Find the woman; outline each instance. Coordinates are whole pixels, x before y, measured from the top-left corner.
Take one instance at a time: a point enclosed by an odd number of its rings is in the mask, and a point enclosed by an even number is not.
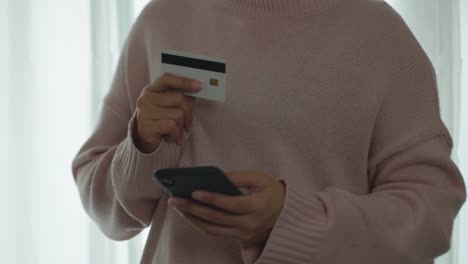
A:
[[[449,249],[453,221],[465,198],[465,187],[459,170],[449,157],[454,143],[440,116],[436,80],[432,64],[406,25],[393,9],[383,1],[363,0],[204,0],[160,0],[149,3],[135,23],[122,53],[111,89],[105,99],[99,124],[74,161],[73,172],[85,209],[106,235],[115,240],[131,239],[146,227],[151,227],[141,263],[259,263],[429,263]],[[223,212],[181,199],[171,199],[152,178],[152,172],[161,167],[218,166],[238,187],[249,189],[241,198],[206,192],[195,198],[228,210]],[[162,72],[160,62],[163,48],[226,59],[226,102],[189,97],[181,91],[200,91],[200,85],[193,80]]]

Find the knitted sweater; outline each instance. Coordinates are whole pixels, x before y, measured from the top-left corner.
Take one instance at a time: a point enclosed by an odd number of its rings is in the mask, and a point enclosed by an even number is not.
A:
[[[386,2],[373,0],[153,0],[145,7],[132,28],[121,55],[110,90],[104,100],[98,125],[73,162],[73,173],[85,210],[110,239],[129,240],[146,228],[150,229],[141,262],[165,264],[214,263],[232,264],[315,263],[403,264],[432,263],[434,258],[449,249],[453,221],[465,198],[465,187],[459,170],[450,157],[454,143],[440,115],[436,77],[431,62],[401,17]],[[239,241],[207,234],[192,226],[167,204],[168,196],[152,178],[152,172],[160,167],[218,166],[225,171],[260,171],[286,183],[284,206],[264,246],[241,248]],[[184,133],[183,145],[162,141],[154,153],[144,154],[135,147],[133,140],[136,101],[143,88],[161,75],[161,52],[163,48],[226,59],[226,102],[198,99],[193,106],[193,130]]]

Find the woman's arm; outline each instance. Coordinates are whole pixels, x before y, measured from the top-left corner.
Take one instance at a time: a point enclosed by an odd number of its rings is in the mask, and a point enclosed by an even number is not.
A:
[[[287,186],[284,207],[276,223],[264,248],[259,247],[245,248],[242,252],[247,264],[280,263],[326,263],[387,264],[394,263],[407,264],[432,263],[433,259],[449,250],[453,221],[465,198],[465,189],[458,169],[449,158],[450,153],[449,136],[441,134],[417,143],[389,157],[373,172],[378,175],[371,194],[361,195],[337,188],[328,188],[312,195],[297,192],[293,187]]]
[[[343,177],[368,177],[370,193],[364,195],[333,187],[311,194],[298,192],[286,179],[286,193],[284,207],[265,245],[241,249],[247,264],[280,263],[347,263],[372,264],[397,263],[401,264],[432,263],[433,259],[449,250],[453,221],[466,198],[466,190],[461,173],[450,157],[453,146],[452,139],[440,116],[435,72],[428,58],[401,18],[391,11],[392,16],[387,18],[388,27],[382,39],[386,46],[382,51],[386,57],[384,70],[386,78],[381,82],[385,89],[376,116],[369,152],[368,175],[351,175]]]
[[[108,237],[117,240],[130,239],[150,224],[155,209],[162,192],[160,188],[152,178],[152,172],[156,169],[162,167],[176,167],[180,157],[180,146],[173,144],[169,144],[162,140],[157,150],[152,153],[144,154],[135,147],[134,140],[135,103],[142,89],[150,83],[148,64],[145,43],[145,20],[155,2],[151,2],[143,11],[132,28],[119,60],[111,88],[104,101],[98,124],[91,136],[80,150],[73,162],[73,174],[80,193],[82,203],[86,211]]]

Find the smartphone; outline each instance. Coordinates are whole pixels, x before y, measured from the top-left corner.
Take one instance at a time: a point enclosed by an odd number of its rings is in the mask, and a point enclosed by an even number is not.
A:
[[[166,168],[162,168],[155,171],[153,175],[162,188],[172,196],[184,198],[197,203],[201,203],[205,205],[204,203],[196,200],[191,197],[192,192],[199,190],[203,190],[211,192],[215,192],[227,195],[241,195],[243,194],[225,175],[218,167],[210,166],[202,166],[200,167]]]

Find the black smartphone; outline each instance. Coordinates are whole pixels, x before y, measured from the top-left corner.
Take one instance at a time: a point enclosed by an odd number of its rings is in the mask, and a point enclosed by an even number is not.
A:
[[[199,203],[203,203],[192,198],[191,193],[197,190],[205,190],[205,191],[221,193],[227,195],[242,195],[243,193],[224,175],[223,171],[216,167],[212,166],[203,166],[199,167],[166,168],[157,169],[153,174],[153,175],[166,192],[173,196],[187,199]]]

